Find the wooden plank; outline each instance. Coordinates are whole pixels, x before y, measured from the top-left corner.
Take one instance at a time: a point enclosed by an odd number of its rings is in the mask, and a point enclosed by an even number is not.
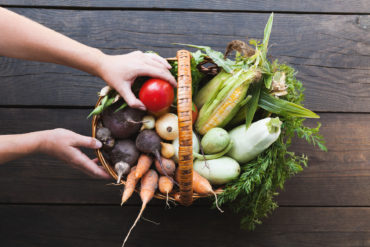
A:
[[[186,208],[181,206],[168,210],[161,207],[153,207],[149,206],[144,213],[145,218],[160,222],[160,226],[141,220],[128,239],[127,246],[190,246],[198,247],[211,245],[217,247],[233,245],[237,247],[256,246],[368,246],[370,242],[370,208],[357,207],[353,208],[307,208],[303,207],[281,208],[277,209],[274,214],[253,232],[247,232],[239,229],[239,218],[230,212],[222,214],[204,207],[194,207]],[[120,246],[124,236],[133,222],[139,209],[138,207],[100,206],[28,206],[0,205],[1,222],[0,227],[0,242],[2,246],[17,247],[28,246],[58,246]]]
[[[370,16],[344,15],[318,15],[276,14],[271,39],[271,55],[281,61],[293,64],[299,71],[298,78],[305,82],[307,107],[317,111],[344,112],[368,112],[369,99],[369,57],[368,59],[370,33],[366,24],[369,20]],[[170,44],[180,42],[209,45],[222,51],[229,40],[261,37],[269,14],[257,13],[231,13],[132,11],[83,11],[40,9],[12,9],[80,41],[99,48],[111,54],[125,53],[136,49],[157,51],[164,57],[173,56],[179,47]],[[0,105],[47,105],[92,106],[96,100],[96,93],[104,84],[101,80],[78,71],[60,66],[2,58],[0,62],[0,69],[2,88],[0,95]]]
[[[39,0],[1,0],[0,4],[4,6],[14,6],[67,7],[103,8],[126,8],[163,9],[196,10],[221,11],[263,11],[286,12],[307,12],[330,13],[370,13],[369,3],[365,0],[355,1],[354,0],[348,1],[335,0],[323,1],[297,1],[289,0],[275,1],[271,0],[263,1],[258,1],[254,0],[248,1],[237,0],[229,1],[214,0],[198,1],[191,0],[187,1],[173,0],[159,1],[161,0],[146,0],[138,1],[130,0],[126,1],[108,0],[103,1],[95,0],[65,0],[61,1]]]
[[[281,205],[304,206],[339,206],[370,206],[369,188],[370,184],[370,168],[369,164],[370,156],[370,135],[370,114],[334,114],[321,114],[322,132],[326,138],[329,151],[328,153],[321,152],[302,142],[297,142],[293,149],[300,153],[303,152],[308,154],[310,158],[309,166],[300,174],[289,180],[278,200]],[[105,186],[108,181],[92,179],[78,171],[53,158],[40,155],[35,155],[11,162],[0,166],[0,187],[5,189],[0,191],[0,203],[64,203],[119,204],[121,188]],[[61,127],[69,129],[85,135],[90,135],[90,121],[85,119],[90,110],[36,109],[0,109],[0,134],[11,133],[16,133]],[[138,198],[129,201],[130,204],[139,204]],[[157,204],[163,205],[163,201],[158,201]],[[207,200],[199,204],[208,204]],[[317,121],[310,121],[311,124]],[[95,156],[90,153],[91,157]]]
[[[319,205],[323,202],[327,205],[369,205],[369,192],[370,180],[368,179],[370,175],[369,163],[370,157],[370,137],[369,139],[370,129],[368,123],[370,115],[366,114],[321,114],[321,120],[322,124],[321,132],[327,141],[328,152],[321,152],[306,144],[302,141],[298,141],[292,148],[299,153],[307,153],[309,157],[309,166],[300,174],[287,182],[286,186],[286,190],[279,198],[279,202],[283,205],[295,205],[299,201],[304,202],[304,205]],[[363,198],[353,203],[343,198]],[[308,121],[307,124],[313,126],[316,120]],[[348,190],[344,187],[350,186]]]

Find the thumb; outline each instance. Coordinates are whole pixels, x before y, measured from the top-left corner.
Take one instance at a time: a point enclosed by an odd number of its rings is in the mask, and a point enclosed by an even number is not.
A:
[[[102,147],[102,143],[98,140],[92,137],[85,136],[78,134],[75,133],[75,137],[73,142],[72,145],[75,146],[79,146],[88,148],[93,149],[98,149]]]

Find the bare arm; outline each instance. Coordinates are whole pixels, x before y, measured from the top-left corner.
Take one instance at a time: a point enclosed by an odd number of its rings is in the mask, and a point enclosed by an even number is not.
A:
[[[66,65],[98,76],[97,69],[103,53],[99,50],[82,44],[63,35],[22,16],[3,8],[0,8],[0,55],[17,58]]]
[[[96,165],[95,161],[89,158],[79,150],[79,147],[84,147],[94,149],[100,148],[102,144],[97,140],[93,138],[80,135],[68,130],[62,129],[55,129],[49,130],[28,133],[24,134],[8,135],[0,135],[0,164],[25,156],[29,154],[38,152],[47,154],[59,158],[72,166],[79,169],[92,176],[102,178],[109,178],[109,175],[105,172],[103,168]]]
[[[147,76],[160,78],[168,81],[176,86],[176,81],[168,70],[171,66],[162,57],[152,54],[145,54],[141,52],[134,52],[127,54],[114,56],[105,54],[99,50],[80,43],[20,15],[0,7],[0,55],[23,59],[54,63],[60,64],[78,69],[100,77],[109,85],[116,89],[130,106],[140,108],[144,110],[145,106],[135,97],[131,90],[131,86],[137,76]]]
[[[23,156],[36,152],[40,149],[41,140],[40,135],[41,132],[33,132],[31,133],[24,134],[8,135],[4,135],[0,136],[0,164],[4,163]]]

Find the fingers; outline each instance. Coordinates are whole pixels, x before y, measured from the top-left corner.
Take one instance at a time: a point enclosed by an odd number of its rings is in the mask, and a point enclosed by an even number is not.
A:
[[[102,147],[102,143],[98,140],[94,138],[86,136],[81,135],[76,133],[74,133],[74,140],[72,140],[72,145],[75,146],[79,146],[94,149],[98,149]]]
[[[92,177],[98,178],[109,179],[110,175],[106,172],[104,168],[98,166],[94,161],[89,158],[79,150],[75,148],[73,148],[70,152],[71,157],[70,158],[72,164],[77,168],[81,170]]]
[[[141,69],[139,73],[140,76],[149,76],[149,77],[162,79],[168,82],[175,87],[177,86],[177,83],[175,79],[172,75],[169,70],[165,69],[161,69],[153,66],[147,65],[142,68]]]
[[[167,69],[171,69],[172,68],[170,64],[169,64],[167,60],[156,54],[152,53],[145,53],[144,55],[148,56],[149,57],[153,60],[160,63],[166,67]]]
[[[143,72],[138,75],[145,76],[149,76],[155,78],[159,78],[169,82],[169,83],[175,87],[177,86],[177,83],[175,79],[172,75],[169,70],[171,66],[167,61],[167,60],[154,53],[145,53],[137,52],[136,55],[141,57],[143,59],[142,61],[146,66],[142,67],[141,70]]]
[[[138,99],[136,97],[133,92],[132,92],[130,83],[126,82],[122,82],[119,87],[116,88],[116,89],[120,95],[124,98],[125,101],[130,107],[139,109],[145,111],[146,109],[145,105]]]

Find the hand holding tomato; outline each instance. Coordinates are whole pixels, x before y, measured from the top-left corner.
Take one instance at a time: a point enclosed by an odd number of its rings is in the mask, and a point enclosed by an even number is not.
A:
[[[167,81],[159,79],[148,79],[143,85],[140,90],[139,94],[139,98],[143,103],[147,109],[149,111],[154,113],[162,111],[170,107],[174,99],[174,90],[172,86]]]
[[[103,79],[121,95],[129,106],[134,108],[138,108],[145,111],[145,106],[134,94],[131,89],[131,87],[137,77],[142,76],[149,76],[153,78],[160,78],[170,83],[174,86],[176,86],[176,80],[171,74],[169,70],[171,67],[169,63],[163,58],[155,54],[149,53],[143,53],[139,51],[135,51],[124,55],[104,55],[99,63],[101,64],[98,75]]]

